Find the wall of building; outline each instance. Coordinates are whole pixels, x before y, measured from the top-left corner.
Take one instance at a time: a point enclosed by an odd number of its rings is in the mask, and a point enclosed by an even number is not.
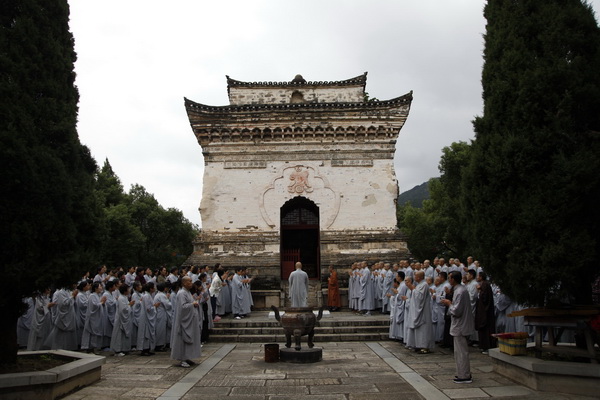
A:
[[[286,104],[292,102],[292,95],[296,92],[301,95],[302,101],[307,102],[330,103],[336,102],[340,103],[353,102],[360,102],[364,101],[364,90],[363,86],[346,87],[341,88],[337,87],[332,88],[303,85],[296,87],[234,87],[229,87],[229,99],[231,105],[266,104]]]
[[[366,158],[350,160],[302,160],[286,161],[276,160],[257,163],[257,167],[248,168],[249,162],[241,160],[235,161],[222,162],[213,162],[205,166],[203,195],[200,208],[203,230],[236,232],[246,230],[279,231],[280,207],[295,196],[303,196],[312,201],[319,207],[321,228],[331,230],[359,229],[393,229],[396,225],[395,204],[398,194],[398,187],[394,172],[392,159],[376,160]]]

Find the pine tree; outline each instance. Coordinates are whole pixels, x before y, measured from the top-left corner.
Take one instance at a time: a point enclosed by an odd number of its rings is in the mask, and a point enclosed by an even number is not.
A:
[[[578,303],[591,302],[591,283],[598,272],[598,258],[600,245],[598,201],[600,194],[600,33],[591,6],[577,0],[553,1],[522,0],[510,1],[489,0],[484,12],[487,22],[482,80],[484,107],[483,115],[474,120],[476,138],[472,147],[472,156],[463,181],[462,207],[468,221],[466,227],[472,249],[503,290],[516,301],[539,305],[570,296]]]
[[[104,207],[115,206],[125,202],[126,195],[120,180],[113,170],[111,165],[106,158],[103,166],[96,176],[96,186],[97,192]]]
[[[0,360],[5,363],[16,363],[17,348],[15,330],[17,318],[23,311],[22,298],[51,285],[64,286],[72,284],[94,263],[99,239],[96,233],[96,227],[101,217],[101,209],[93,193],[95,162],[86,147],[81,145],[76,131],[78,92],[75,86],[73,37],[68,28],[69,8],[66,0],[10,0],[0,2],[0,151],[2,167],[0,171],[0,258],[2,279],[0,279],[0,312],[4,322],[0,330]]]

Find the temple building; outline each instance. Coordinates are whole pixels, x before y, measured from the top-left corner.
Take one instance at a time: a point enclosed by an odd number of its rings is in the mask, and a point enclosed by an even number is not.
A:
[[[310,306],[321,304],[321,286],[326,287],[327,267],[332,265],[344,272],[354,261],[397,261],[408,253],[405,239],[397,229],[396,208],[398,188],[393,162],[397,137],[408,116],[412,99],[412,92],[390,100],[369,100],[365,90],[367,73],[347,80],[326,82],[308,82],[299,74],[291,82],[242,82],[226,77],[230,105],[224,106],[209,106],[185,99],[185,106],[192,129],[202,149],[205,165],[200,209],[202,229],[194,244],[194,251],[186,263],[199,265],[220,263],[229,270],[246,265],[255,279],[252,286],[256,307],[286,306],[287,279],[297,261],[301,261],[311,280]]]

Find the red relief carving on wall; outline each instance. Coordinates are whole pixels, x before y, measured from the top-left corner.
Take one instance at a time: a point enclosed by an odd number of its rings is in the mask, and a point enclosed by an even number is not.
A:
[[[291,174],[289,178],[291,182],[288,186],[288,192],[295,194],[300,194],[305,191],[309,193],[313,192],[313,188],[309,183],[309,173],[308,169],[302,171],[302,166],[296,166]]]
[[[272,229],[278,229],[278,225],[275,222],[279,216],[279,209],[287,200],[301,194],[303,191],[309,193],[315,192],[324,194],[328,192],[333,196],[333,203],[329,202],[318,205],[323,205],[323,229],[330,229],[339,214],[341,199],[340,195],[332,189],[326,176],[322,175],[316,166],[304,165],[297,165],[295,166],[282,166],[276,175],[264,189],[259,199],[259,208],[264,222]],[[268,210],[265,204],[265,199],[268,194],[275,196],[276,209],[270,208]],[[289,179],[292,183],[287,186],[290,196],[285,193],[286,182],[281,181],[279,187],[277,181]],[[302,181],[304,185],[298,186],[303,189],[299,192],[295,191],[294,185]],[[309,186],[309,179],[314,184]],[[277,186],[281,191],[276,191]],[[293,175],[298,173],[302,175]]]

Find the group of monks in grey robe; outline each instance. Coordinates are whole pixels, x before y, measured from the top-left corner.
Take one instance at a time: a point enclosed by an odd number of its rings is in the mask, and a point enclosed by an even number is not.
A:
[[[230,281],[231,301],[231,311],[233,314],[235,319],[239,319],[244,318],[250,314],[252,306],[254,305],[251,293],[251,283],[254,278],[247,277],[247,269],[239,266],[231,277]],[[221,299],[217,298],[217,304],[222,301],[223,295]]]
[[[398,268],[392,269],[390,264],[381,262],[377,263],[370,267],[364,262],[359,262],[352,265],[349,275],[349,289],[348,293],[350,309],[368,316],[373,310],[380,309],[385,313],[390,313],[390,299],[388,295],[391,291],[395,277]]]
[[[102,350],[111,351],[121,356],[135,349],[141,350],[143,355],[151,355],[156,348],[160,350],[168,346],[175,309],[170,299],[170,285],[164,283],[158,284],[158,291],[152,281],[142,286],[140,282],[134,282],[131,288],[125,283],[114,280],[105,282],[84,280],[78,284],[76,289],[64,288],[55,291],[51,298],[48,290],[28,300],[31,313],[27,333],[27,341],[23,338],[18,339],[20,345],[26,346],[28,350],[53,349],[78,350],[93,352],[97,354]],[[29,315],[25,314],[18,323],[22,323]]]
[[[469,296],[470,308],[473,318],[478,317],[476,329],[469,335],[469,344],[480,344],[481,350],[486,353],[491,344],[488,337],[493,333],[523,330],[522,318],[507,318],[506,315],[519,307],[500,291],[498,287],[489,283],[478,261],[468,256],[466,265],[456,258],[447,261],[442,258],[421,262],[403,260],[395,264],[379,262],[370,266],[365,262],[358,262],[353,264],[349,273],[349,282],[348,293],[350,309],[366,317],[376,310],[390,315],[389,338],[403,343],[407,347],[422,353],[429,353],[437,343],[444,347],[453,347],[452,339],[449,332],[451,317],[448,312],[448,306],[443,305],[443,300],[452,298],[452,289],[447,277],[455,270],[461,274],[463,285]],[[484,333],[480,341],[478,330]]]
[[[217,265],[213,274],[208,273],[208,267],[184,269],[172,268],[169,275],[164,267],[157,277],[148,269],[133,268],[127,273],[106,272],[106,267],[100,267],[92,280],[86,275],[76,286],[55,290],[52,294],[49,289],[23,301],[29,306],[17,322],[17,336],[19,345],[29,350],[52,349],[79,350],[98,353],[102,350],[122,357],[131,351],[140,351],[143,356],[153,355],[155,351],[166,351],[170,346],[174,358],[181,361],[184,367],[190,365],[191,359],[200,356],[201,340],[208,340],[208,332],[222,316],[234,312],[239,319],[248,315],[253,304],[250,289],[251,278],[246,275],[246,269],[241,268],[234,274],[230,275]],[[178,311],[191,308],[196,314],[193,320],[186,314],[178,318]],[[191,287],[186,289],[180,285],[189,280]],[[194,338],[193,345],[189,342],[190,338]],[[194,305],[190,306],[190,296]],[[176,340],[184,340],[184,345]],[[201,335],[197,340],[197,331]]]

